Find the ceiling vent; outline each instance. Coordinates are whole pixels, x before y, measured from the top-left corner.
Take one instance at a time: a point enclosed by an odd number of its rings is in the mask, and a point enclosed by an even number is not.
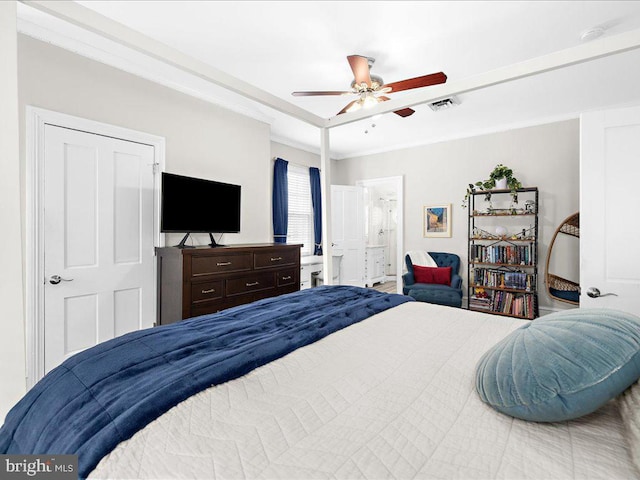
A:
[[[460,103],[456,97],[452,97],[444,99],[430,103],[429,102],[429,107],[434,111],[438,111],[452,108]]]

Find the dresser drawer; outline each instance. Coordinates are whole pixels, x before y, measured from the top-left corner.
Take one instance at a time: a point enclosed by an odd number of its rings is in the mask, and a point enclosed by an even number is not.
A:
[[[240,278],[230,279],[226,280],[226,295],[230,296],[243,294],[256,291],[275,288],[276,283],[275,276],[273,272],[246,275]]]
[[[192,277],[214,274],[246,271],[251,270],[251,252],[223,255],[214,255],[204,256],[193,255],[191,261],[191,273]]]
[[[223,281],[215,281],[213,282],[209,282],[192,284],[191,289],[191,301],[194,302],[206,301],[215,299],[222,298],[223,292]]]
[[[190,318],[203,315],[212,314],[230,307],[234,305],[227,304],[223,299],[218,299],[211,301],[203,301],[191,304],[190,308],[189,313],[185,318]]]
[[[295,284],[297,282],[297,278],[296,274],[298,269],[292,268],[284,270],[281,270],[276,273],[277,283],[278,287]]]
[[[256,252],[254,255],[254,268],[258,269],[284,265],[294,265],[298,263],[300,257],[300,253],[299,249],[284,249],[282,250],[278,250],[263,252]]]

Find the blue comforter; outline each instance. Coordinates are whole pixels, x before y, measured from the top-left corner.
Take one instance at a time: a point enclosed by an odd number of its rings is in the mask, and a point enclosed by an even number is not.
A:
[[[72,357],[46,375],[9,413],[0,431],[0,453],[40,454],[77,454],[79,458],[79,475],[85,478],[107,453],[146,425],[183,400],[211,386],[237,378],[256,368],[372,315],[411,300],[406,296],[385,294],[368,289],[344,286],[325,286],[264,300],[251,304],[161,327],[137,331],[100,344]]]

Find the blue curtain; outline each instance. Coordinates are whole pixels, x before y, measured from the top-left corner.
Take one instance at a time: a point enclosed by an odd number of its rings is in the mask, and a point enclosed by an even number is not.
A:
[[[313,208],[314,232],[314,240],[315,244],[314,249],[314,255],[322,255],[322,213],[321,215],[322,208],[321,189],[320,172],[318,168],[310,167],[309,171],[310,173],[310,180],[312,204]]]
[[[273,221],[274,243],[286,243],[288,226],[288,183],[287,176],[288,162],[280,158],[276,158],[274,165],[273,192],[273,199],[272,203],[273,215]]]

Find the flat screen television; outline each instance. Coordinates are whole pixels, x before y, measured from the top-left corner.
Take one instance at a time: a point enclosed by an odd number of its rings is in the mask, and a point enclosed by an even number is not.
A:
[[[241,186],[203,179],[162,172],[161,199],[161,231],[168,233],[187,233],[178,246],[185,248],[185,242],[190,233],[209,233],[213,246],[218,246],[213,239],[212,233],[236,233],[240,232]]]

